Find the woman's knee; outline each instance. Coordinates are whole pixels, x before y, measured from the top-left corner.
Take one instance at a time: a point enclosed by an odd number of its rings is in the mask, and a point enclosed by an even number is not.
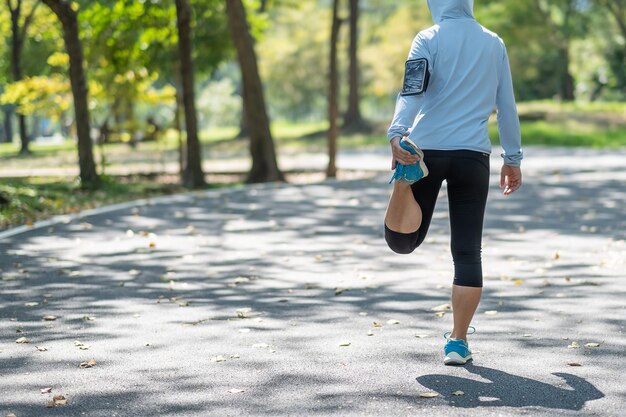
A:
[[[402,233],[393,231],[385,225],[385,239],[390,249],[394,252],[400,254],[409,254],[413,252],[421,243],[422,239],[420,239],[418,231],[411,233]]]

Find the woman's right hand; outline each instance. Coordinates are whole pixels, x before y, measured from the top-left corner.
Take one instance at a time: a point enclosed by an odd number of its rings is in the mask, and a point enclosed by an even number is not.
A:
[[[412,165],[418,162],[420,158],[418,155],[414,155],[400,146],[401,137],[394,137],[390,142],[392,153],[392,165],[391,169],[394,170],[396,167],[397,161],[404,165]]]

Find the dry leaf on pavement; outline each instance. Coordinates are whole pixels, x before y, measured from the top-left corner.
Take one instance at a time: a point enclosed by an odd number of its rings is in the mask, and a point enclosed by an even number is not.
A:
[[[29,339],[25,337],[21,337],[17,339],[16,342],[17,343],[23,344],[24,343],[30,343],[30,339]]]
[[[439,394],[434,392],[424,392],[419,394],[419,397],[426,398],[434,398],[439,396]]]
[[[466,393],[462,392],[464,391],[458,390],[452,393],[455,396],[462,396]]]
[[[53,400],[55,404],[56,405],[64,405],[67,403],[67,399],[62,395],[58,395],[54,397],[53,396]]]
[[[228,392],[231,393],[242,393],[246,391],[242,389],[238,389],[234,388],[233,389],[229,389]]]
[[[95,359],[91,359],[88,361],[80,363],[79,367],[82,368],[90,368],[96,365],[96,361]]]
[[[52,389],[52,387],[45,387],[47,388],[42,388],[40,389],[40,393],[43,394],[51,393]]]

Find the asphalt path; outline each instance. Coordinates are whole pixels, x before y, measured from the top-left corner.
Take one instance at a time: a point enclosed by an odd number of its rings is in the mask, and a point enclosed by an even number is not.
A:
[[[450,329],[452,316],[447,308],[452,274],[446,194],[443,188],[426,243],[411,255],[395,255],[385,245],[381,223],[390,189],[388,171],[364,180],[326,182],[309,185],[264,185],[178,195],[50,221],[0,235],[0,416],[211,416],[618,416],[626,406],[625,366],[626,270],[626,150],[604,151],[530,148],[524,166],[524,187],[513,196],[503,197],[497,184],[498,156],[492,158],[492,181],[484,234],[485,293],[473,323],[478,331],[469,338],[476,360],[463,368],[442,365],[443,333]],[[347,156],[354,168],[389,165],[384,151]]]

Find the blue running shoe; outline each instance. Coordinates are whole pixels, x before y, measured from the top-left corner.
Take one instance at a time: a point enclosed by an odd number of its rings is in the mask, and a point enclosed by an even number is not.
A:
[[[443,335],[446,338],[447,342],[444,348],[444,352],[445,356],[444,361],[445,365],[463,365],[472,359],[472,354],[466,341],[462,339],[454,339],[449,337],[449,332]],[[474,328],[470,326],[471,334],[475,332]]]
[[[427,176],[428,174],[428,170],[424,162],[424,155],[421,149],[412,141],[408,138],[401,138],[400,146],[414,155],[418,155],[420,159],[416,164],[410,165],[404,165],[397,162],[395,171],[389,183],[391,183],[395,180],[409,185],[414,183]]]

